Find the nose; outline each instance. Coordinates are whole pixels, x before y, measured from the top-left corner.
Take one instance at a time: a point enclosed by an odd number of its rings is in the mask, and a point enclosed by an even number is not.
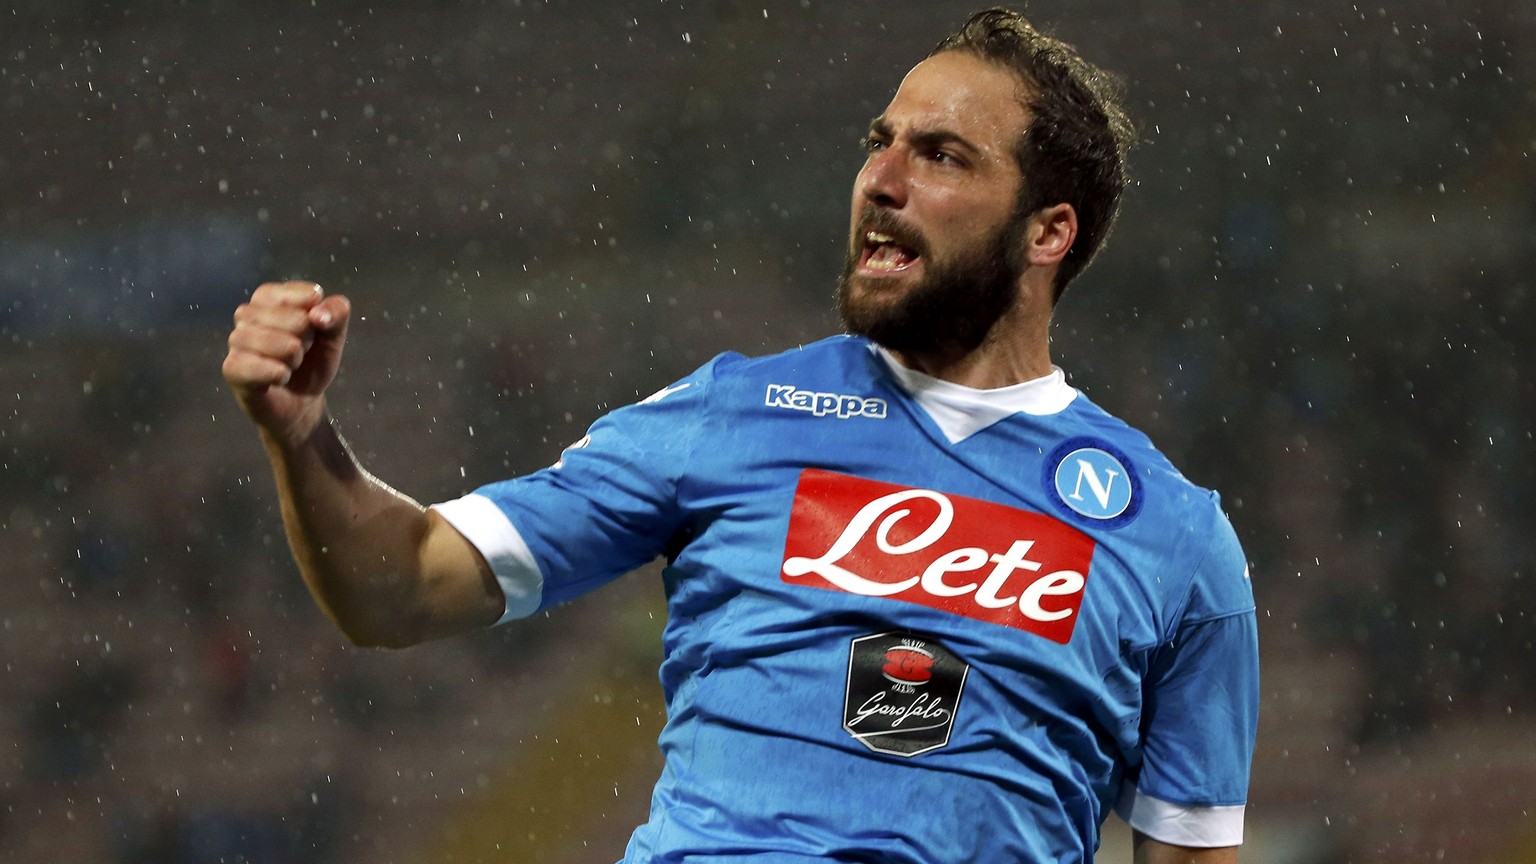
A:
[[[860,172],[857,185],[860,195],[866,200],[879,206],[898,209],[906,205],[908,193],[908,182],[903,155],[898,148],[894,146],[872,152]]]

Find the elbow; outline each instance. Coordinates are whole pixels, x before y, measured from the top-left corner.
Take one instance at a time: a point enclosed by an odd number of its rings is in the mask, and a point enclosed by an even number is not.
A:
[[[378,649],[405,649],[427,641],[431,620],[431,607],[418,589],[417,581],[400,575],[375,576],[367,582],[365,592],[339,592],[323,597],[316,593],[323,609],[344,638],[354,647]]]
[[[345,621],[338,619],[334,621],[342,635],[352,646],[361,648],[399,650],[412,647],[426,641],[423,628],[407,620],[375,618],[370,620]]]
[[[420,644],[421,640],[407,637],[395,632],[376,632],[354,629],[342,628],[342,634],[352,646],[360,648],[398,650],[408,648]]]

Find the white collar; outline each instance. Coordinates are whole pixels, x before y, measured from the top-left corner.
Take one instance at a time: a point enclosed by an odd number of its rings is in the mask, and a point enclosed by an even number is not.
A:
[[[871,344],[871,348],[892,373],[900,387],[923,408],[953,445],[1012,414],[1049,415],[1061,412],[1077,397],[1078,391],[1066,383],[1064,371],[1056,367],[1047,375],[1021,383],[993,389],[977,389],[935,378],[904,366],[884,348]]]

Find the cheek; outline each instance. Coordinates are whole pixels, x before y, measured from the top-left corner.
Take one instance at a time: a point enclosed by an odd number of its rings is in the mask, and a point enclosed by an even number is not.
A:
[[[933,224],[962,244],[981,236],[988,236],[1011,218],[1014,211],[1014,200],[995,194],[977,194],[977,190],[962,190],[940,187],[935,184],[928,192],[927,199],[931,206],[930,211]]]

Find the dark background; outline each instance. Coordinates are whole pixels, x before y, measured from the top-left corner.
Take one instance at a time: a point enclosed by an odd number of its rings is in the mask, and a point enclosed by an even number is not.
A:
[[[32,0],[0,6],[0,859],[93,862],[603,861],[616,859],[654,780],[660,585],[650,570],[534,622],[397,654],[348,649],[309,602],[287,557],[264,460],[217,374],[231,310],[263,278],[307,277],[352,297],[359,317],[333,404],[357,451],[379,475],[426,502],[546,464],[600,412],[656,390],[719,351],[771,352],[836,331],[830,294],[842,253],[858,137],[910,66],[972,10],[971,3],[819,2],[90,2]],[[1264,655],[1264,711],[1249,814],[1248,862],[1536,862],[1536,615],[1532,267],[1536,262],[1536,7],[1524,2],[1095,0],[1033,3],[1031,17],[1122,75],[1142,136],[1125,213],[1105,255],[1070,291],[1058,313],[1054,352],[1077,386],[1148,433],[1195,482],[1220,490],[1252,560]],[[1110,826],[1101,860],[1126,860],[1123,828]]]

